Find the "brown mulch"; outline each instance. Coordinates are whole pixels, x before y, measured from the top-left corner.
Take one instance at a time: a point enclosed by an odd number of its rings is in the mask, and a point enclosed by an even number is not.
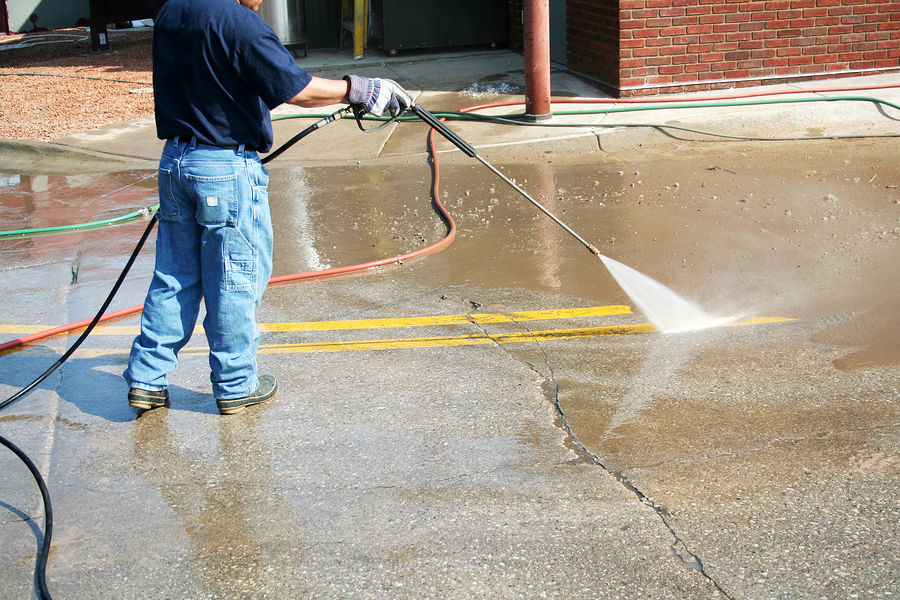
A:
[[[110,31],[111,52],[92,53],[89,32],[82,28],[46,32],[0,36],[0,137],[38,141],[49,141],[109,124],[153,115],[151,31],[142,29]]]

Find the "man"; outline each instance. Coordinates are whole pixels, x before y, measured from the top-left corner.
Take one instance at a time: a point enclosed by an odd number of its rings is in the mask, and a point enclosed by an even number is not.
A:
[[[357,104],[377,116],[388,110],[393,114],[411,105],[411,98],[394,81],[350,76],[338,81],[314,77],[299,68],[270,27],[255,12],[262,0],[167,0],[154,21],[153,72],[157,134],[165,143],[159,166],[160,218],[157,237],[155,270],[145,302],[140,334],[134,341],[125,377],[129,383],[128,404],[142,411],[169,405],[166,375],[177,367],[177,354],[191,336],[203,297],[207,313],[203,323],[210,349],[209,360],[212,388],[220,414],[233,414],[276,395],[278,384],[275,376],[257,374],[258,327],[254,315],[271,273],[273,235],[267,197],[268,174],[256,153],[269,151],[274,141],[269,111],[285,102],[305,108],[341,103]]]

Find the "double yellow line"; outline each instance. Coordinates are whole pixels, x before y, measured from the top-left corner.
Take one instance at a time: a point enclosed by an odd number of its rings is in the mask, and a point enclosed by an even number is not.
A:
[[[645,323],[558,329],[548,329],[489,334],[482,332],[454,335],[366,340],[265,344],[260,346],[259,352],[268,354],[317,352],[362,351],[515,343],[649,333],[656,331],[653,325]],[[514,324],[529,322],[632,314],[630,307],[621,305],[567,309],[400,318],[390,318],[288,323],[265,323],[259,325],[261,332],[278,333],[317,332],[353,330],[400,329],[421,327],[480,326],[505,323]],[[98,326],[91,335],[135,335],[140,331],[137,326],[109,326]],[[780,317],[763,317],[728,324],[733,326],[780,322],[792,320]],[[9,334],[34,333],[35,326],[0,325],[0,333]],[[97,350],[79,350],[93,356],[124,353],[128,350]],[[207,348],[189,347],[182,350],[182,354],[206,354]],[[198,326],[196,333],[202,333],[202,328]]]

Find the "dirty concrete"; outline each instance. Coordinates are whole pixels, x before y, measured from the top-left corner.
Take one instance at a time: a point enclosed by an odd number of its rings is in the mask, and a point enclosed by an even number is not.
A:
[[[262,370],[278,374],[282,387],[277,399],[228,419],[218,416],[210,393],[202,331],[196,334],[171,380],[172,408],[138,415],[126,405],[122,372],[136,319],[106,325],[34,393],[0,415],[3,434],[27,450],[46,476],[54,502],[56,528],[48,575],[53,593],[67,598],[230,597],[368,598],[890,598],[898,588],[900,357],[897,312],[900,179],[896,139],[759,142],[616,141],[607,133],[539,142],[535,134],[495,129],[483,139],[523,144],[479,145],[484,155],[604,253],[646,274],[716,314],[793,319],[665,335],[629,328],[646,322],[595,257],[479,165],[452,151],[441,154],[441,197],[460,228],[450,248],[417,261],[356,275],[272,287],[260,307]],[[422,126],[401,124],[392,134],[361,136],[350,122],[335,124],[334,136],[355,135],[343,148],[382,143],[380,159],[323,154],[321,163],[296,155],[271,165],[276,275],[363,262],[424,247],[446,234],[445,224],[432,211]],[[2,305],[5,338],[91,316],[146,223],[138,222],[96,231],[3,242]],[[152,203],[152,171],[137,170],[80,179],[17,172],[0,175],[3,230],[107,216]],[[43,520],[36,492],[22,466],[4,457],[2,599],[32,596],[31,570]],[[4,356],[3,398],[24,385],[72,341],[59,338]],[[148,247],[112,308],[141,303],[154,258]]]

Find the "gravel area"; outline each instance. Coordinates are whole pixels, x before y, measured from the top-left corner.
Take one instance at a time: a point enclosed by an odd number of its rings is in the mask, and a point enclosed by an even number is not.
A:
[[[104,125],[153,115],[152,70],[151,43],[153,30],[143,29],[110,31],[111,52],[92,53],[89,31],[83,27],[39,33],[19,34],[0,37],[0,137],[38,141],[51,141],[75,133],[90,130]]]

